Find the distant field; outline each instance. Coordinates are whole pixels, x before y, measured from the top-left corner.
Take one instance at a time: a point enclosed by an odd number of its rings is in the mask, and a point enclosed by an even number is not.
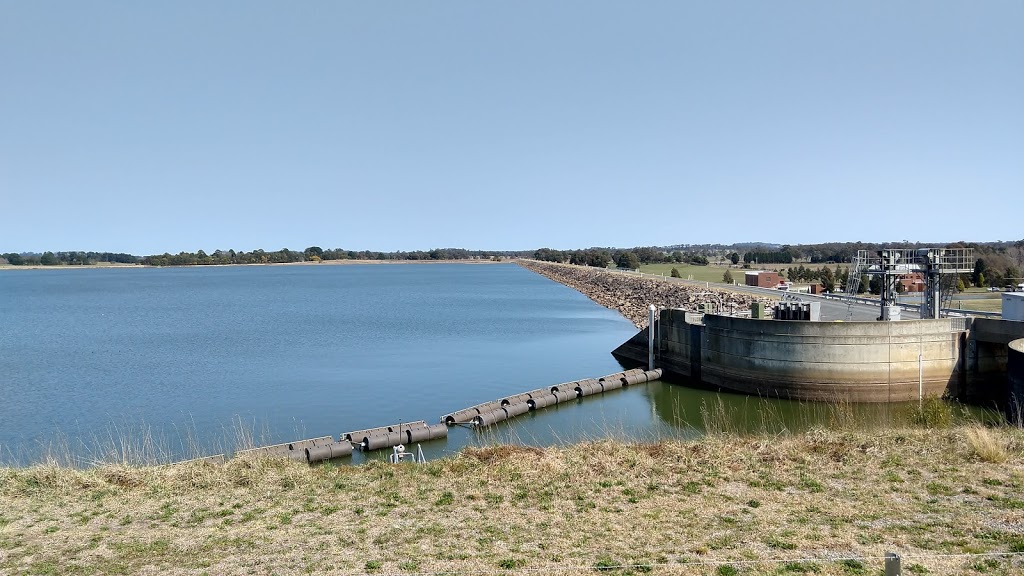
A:
[[[641,266],[641,271],[645,273],[670,275],[672,268],[676,268],[679,272],[681,277],[685,279],[691,276],[693,280],[709,282],[722,282],[724,272],[728,269],[732,271],[733,278],[738,282],[742,282],[744,270],[736,268],[730,269],[714,265],[702,266],[686,264],[647,264]]]
[[[960,300],[954,298],[949,306],[952,308],[960,308],[966,310],[971,310],[989,312],[1001,312],[1002,308],[1002,303],[1001,298],[980,299]]]

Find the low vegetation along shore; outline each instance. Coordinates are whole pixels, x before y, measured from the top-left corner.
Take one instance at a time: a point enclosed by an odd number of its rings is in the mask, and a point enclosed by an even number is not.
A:
[[[196,462],[164,467],[105,466],[84,470],[47,466],[0,469],[0,574],[242,574],[483,573],[736,574],[880,574],[885,552],[902,554],[904,574],[1021,573],[1024,562],[1024,433],[1018,429],[969,426],[927,430],[823,431],[780,437],[714,435],[695,441],[598,441],[565,448],[467,447],[459,456],[418,465],[310,466],[282,459],[233,459],[222,465]]]
[[[696,312],[701,304],[714,306],[716,310],[729,314],[745,310],[749,311],[752,303],[759,301],[768,304],[770,300],[726,289],[647,278],[583,266],[524,260],[519,260],[519,264],[550,279],[577,290],[599,304],[618,311],[640,329],[646,327],[648,322],[648,307],[652,304],[661,308],[676,308]]]

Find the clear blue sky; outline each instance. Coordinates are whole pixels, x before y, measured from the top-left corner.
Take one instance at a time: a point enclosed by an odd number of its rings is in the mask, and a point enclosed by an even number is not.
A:
[[[387,2],[101,2],[0,1],[0,251],[105,250],[140,254],[217,249],[301,249],[309,245],[390,251],[450,247],[512,249],[752,241],[778,242],[1007,240],[1024,238],[1024,1],[894,2],[711,2],[489,1]]]

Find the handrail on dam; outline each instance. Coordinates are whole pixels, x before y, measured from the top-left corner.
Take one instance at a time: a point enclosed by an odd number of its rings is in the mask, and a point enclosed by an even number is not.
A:
[[[234,457],[283,457],[312,464],[334,459],[351,456],[355,450],[372,451],[447,438],[449,426],[462,425],[475,428],[488,426],[550,406],[561,404],[619,388],[650,382],[662,378],[662,369],[633,369],[601,377],[567,382],[512,395],[459,410],[442,416],[439,423],[431,425],[422,420],[358,430],[342,433],[336,441],[333,435],[236,451]],[[223,463],[226,455],[220,454],[177,463],[197,462]],[[421,459],[401,459],[397,461],[421,461]]]

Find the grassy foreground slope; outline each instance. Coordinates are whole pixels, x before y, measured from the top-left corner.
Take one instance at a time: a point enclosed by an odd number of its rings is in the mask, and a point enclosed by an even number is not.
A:
[[[0,469],[0,574],[239,574],[500,572],[642,574],[879,574],[886,550],[904,554],[904,573],[1022,573],[1022,556],[957,556],[963,554],[1024,552],[1024,431],[1008,428],[957,427],[938,430],[907,429],[878,432],[817,432],[781,437],[712,436],[696,441],[665,440],[653,443],[602,441],[565,448],[542,449],[502,446],[467,449],[457,457],[420,465],[308,466],[284,460],[232,460],[224,465],[193,463],[164,467],[103,467],[81,471],[45,466]]]

